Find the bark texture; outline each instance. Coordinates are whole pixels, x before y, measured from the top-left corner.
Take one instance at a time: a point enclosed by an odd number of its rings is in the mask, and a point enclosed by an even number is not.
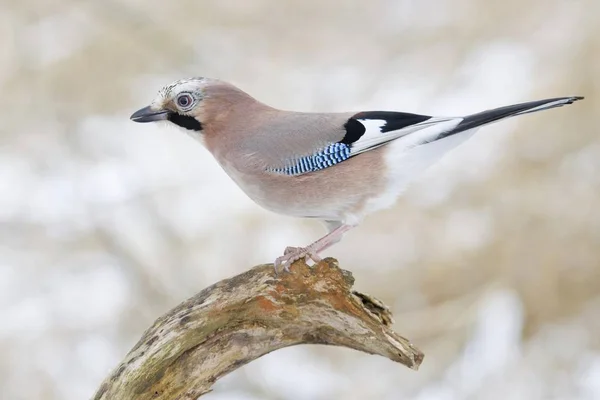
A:
[[[311,268],[301,261],[292,265],[292,272],[275,276],[272,264],[259,265],[241,274],[214,284],[179,305],[158,319],[146,332],[125,358],[102,384],[94,396],[93,400],[148,399],[195,399],[208,392],[216,380],[239,367],[261,356],[277,349],[300,344],[322,344],[342,346],[385,357],[414,369],[418,369],[424,355],[406,339],[390,329],[393,322],[389,308],[373,297],[351,290],[354,280],[350,272],[340,269],[336,260],[329,257]]]

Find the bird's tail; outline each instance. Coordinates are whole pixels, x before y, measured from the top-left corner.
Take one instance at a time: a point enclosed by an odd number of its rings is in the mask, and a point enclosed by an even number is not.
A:
[[[464,117],[462,121],[452,129],[441,134],[436,140],[475,128],[510,117],[549,109],[573,103],[584,98],[580,96],[554,98],[529,102],[502,107],[484,111]]]

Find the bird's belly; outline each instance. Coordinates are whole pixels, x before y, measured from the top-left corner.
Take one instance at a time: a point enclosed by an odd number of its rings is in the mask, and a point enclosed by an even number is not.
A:
[[[227,173],[252,200],[264,208],[277,213],[290,216],[357,223],[362,215],[361,211],[373,197],[377,195],[383,189],[385,178],[385,169],[382,163],[381,150],[376,149],[329,168],[297,176],[272,173],[259,169],[251,171],[234,168],[234,164],[222,165]]]
[[[307,218],[315,218],[327,220],[339,220],[343,218],[344,211],[349,205],[337,196],[335,191],[325,187],[317,193],[314,188],[302,181],[298,182],[296,177],[286,177],[278,183],[271,182],[272,177],[266,181],[258,181],[253,184],[249,184],[245,182],[239,185],[244,192],[256,203],[267,210],[280,214],[294,217]]]

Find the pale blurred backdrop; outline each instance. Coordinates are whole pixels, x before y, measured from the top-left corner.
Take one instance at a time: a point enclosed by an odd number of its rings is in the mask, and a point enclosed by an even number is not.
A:
[[[356,288],[384,300],[394,310],[396,331],[408,337],[427,354],[418,373],[381,358],[338,348],[303,346],[278,351],[244,367],[218,382],[207,400],[452,399],[600,399],[600,30],[600,0],[507,0],[500,2],[469,0],[276,1],[258,0],[171,1],[143,0],[3,0],[0,11],[0,399],[87,399],[155,318],[204,287],[279,256],[286,245],[306,245],[324,232],[320,224],[275,215],[257,207],[235,186],[201,145],[174,129],[128,121],[132,112],[148,104],[162,85],[187,76],[215,77],[230,81],[271,106],[300,111],[394,110],[439,115],[460,115],[504,105],[556,96],[584,95],[587,99],[571,106],[522,117],[485,128],[426,174],[393,209],[374,215],[327,253],[356,275]]]

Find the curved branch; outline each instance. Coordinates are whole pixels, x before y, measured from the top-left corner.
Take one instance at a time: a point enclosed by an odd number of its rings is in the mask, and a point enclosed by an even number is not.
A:
[[[208,391],[216,380],[239,367],[271,351],[299,344],[326,344],[346,347],[385,357],[414,369],[418,369],[424,355],[408,341],[391,330],[392,317],[388,308],[378,300],[352,290],[354,279],[350,272],[340,269],[335,259],[327,258],[311,268],[301,261],[294,264],[292,271],[275,277],[272,264],[257,266],[246,272],[208,287],[159,318],[147,331],[119,365],[102,384],[92,399],[128,399],[195,399]]]

